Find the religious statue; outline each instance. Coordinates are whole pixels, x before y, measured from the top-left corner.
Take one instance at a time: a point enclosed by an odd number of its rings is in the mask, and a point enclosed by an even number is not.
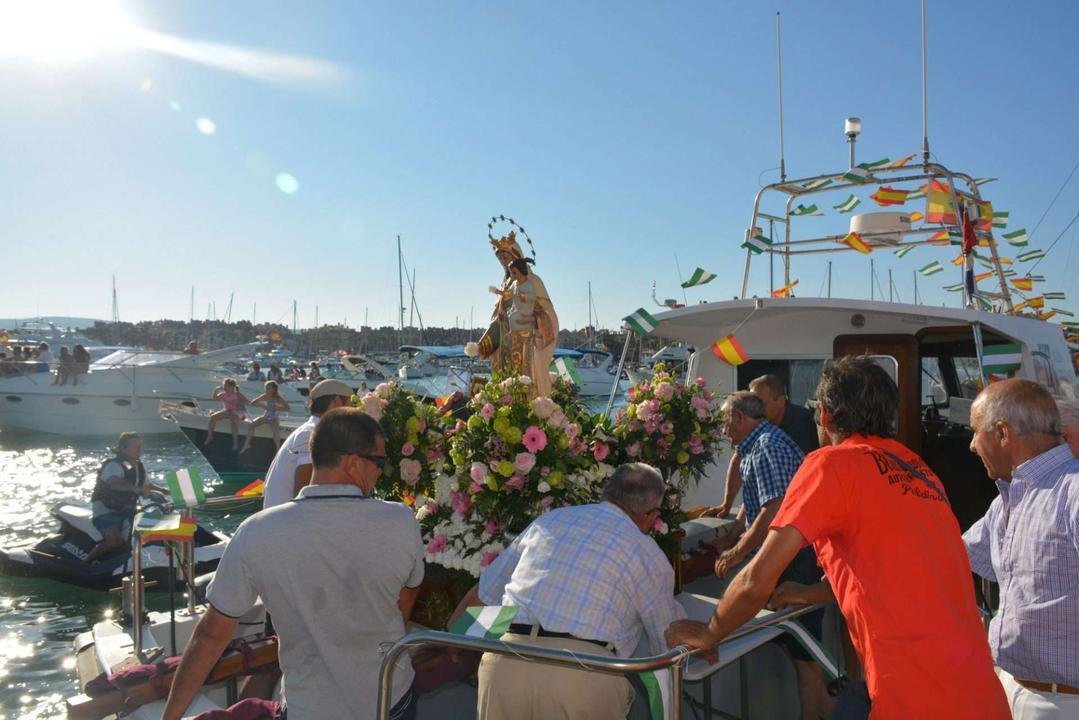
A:
[[[549,371],[558,337],[558,319],[549,295],[542,280],[532,269],[536,259],[526,257],[517,239],[516,231],[512,230],[502,238],[491,237],[491,245],[504,271],[504,276],[500,287],[490,287],[497,297],[489,328],[479,342],[479,356],[490,359],[493,373],[528,375],[532,379],[532,396],[548,396],[551,391]]]

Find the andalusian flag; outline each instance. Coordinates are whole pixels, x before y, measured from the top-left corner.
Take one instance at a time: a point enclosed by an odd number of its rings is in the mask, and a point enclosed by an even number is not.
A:
[[[988,312],[992,311],[993,307],[992,302],[980,294],[976,293],[972,296],[976,305],[983,311]]]
[[[234,496],[242,498],[248,498],[261,497],[264,493],[265,483],[263,479],[258,479],[256,480],[237,491]]]
[[[992,227],[998,229],[1003,229],[1007,227],[1010,213],[1007,211],[993,211]]]
[[[1029,240],[1027,232],[1024,228],[1010,233],[1006,233],[1002,235],[1007,242],[1012,245],[1018,247],[1023,247],[1027,245]]]
[[[681,284],[681,288],[688,288],[700,285],[706,284],[715,278],[715,274],[707,271],[702,268],[697,267],[689,279]]]
[[[1010,269],[1004,269],[1002,273],[1006,278],[1015,277],[1017,274],[1015,270],[1008,268]]]
[[[860,235],[856,232],[851,232],[841,240],[842,242],[858,252],[865,254],[869,254],[873,249],[863,241]]]
[[[888,157],[874,162],[858,163],[858,168],[870,171],[888,166],[891,161]]]
[[[673,694],[671,672],[669,668],[662,668],[657,670],[638,673],[640,679],[646,690],[650,717],[654,720],[666,720],[673,716],[672,708]]]
[[[918,153],[912,153],[889,164],[888,168],[900,168],[906,166]]]
[[[807,190],[819,190],[833,183],[833,178],[822,178],[804,183],[800,186]]]
[[[910,253],[917,245],[904,245],[899,247],[893,251],[897,257],[901,258]]]
[[[928,184],[924,184],[916,190],[910,193],[907,198],[908,201],[923,198],[925,197],[928,188]]]
[[[200,473],[196,467],[191,467],[184,469],[167,472],[165,477],[174,506],[189,508],[197,506],[205,501],[205,495],[203,483]]]
[[[833,208],[842,214],[851,212],[860,204],[860,200],[852,193],[846,200],[837,205],[834,205]]]
[[[852,183],[861,184],[868,182],[869,171],[861,167],[856,167],[849,170],[841,176],[842,179]]]
[[[449,632],[465,636],[489,639],[498,639],[505,635],[518,612],[518,608],[514,606],[485,606],[467,608],[462,616],[449,628]]]
[[[799,204],[790,214],[793,216],[823,216],[824,214],[818,207],[816,204],[806,206]]]
[[[652,333],[658,325],[656,318],[649,313],[644,308],[640,308],[629,316],[623,318],[624,322],[628,324],[631,329],[643,337]]]
[[[960,282],[953,285],[943,286],[943,290],[950,292],[958,292],[963,290],[964,283]]]
[[[797,279],[792,282],[771,292],[771,297],[776,298],[789,297],[793,289],[799,282]]]
[[[156,542],[192,542],[196,529],[196,522],[190,515],[184,516],[176,512],[161,516],[157,516],[141,512],[136,518],[135,529],[140,535],[143,543]]]
[[[1044,292],[1041,296],[1047,300],[1066,300],[1066,296],[1064,292],[1055,291],[1057,292]]]
[[[949,185],[935,180],[930,180],[927,193],[927,209],[926,216],[928,221],[932,223],[949,224],[957,224],[957,216],[955,207],[952,202],[951,189]]]
[[[1016,259],[1022,262],[1027,262],[1045,257],[1045,252],[1040,249],[1036,249],[1017,254]]]
[[[913,224],[920,221],[924,219],[924,214],[920,212],[912,212],[909,216],[909,222]],[[908,199],[910,199],[910,195],[908,195]]]
[[[919,273],[925,276],[930,276],[937,273],[943,272],[944,268],[939,261],[934,261],[919,269]]]
[[[1018,370],[1021,365],[1022,351],[1020,344],[1003,344],[1001,345],[986,346],[983,351],[983,373],[990,374],[1005,375],[1013,371]]]
[[[884,207],[904,204],[910,191],[902,189],[895,189],[889,186],[882,186],[870,196],[877,204]]]
[[[747,249],[755,254],[761,254],[766,251],[770,250],[773,241],[769,238],[759,235],[749,237],[740,247]]]
[[[1033,280],[1029,277],[1011,278],[1011,283],[1017,290],[1029,292],[1033,289]]]
[[[581,377],[575,363],[571,358],[565,357],[560,357],[553,362],[551,366],[565,382],[570,383],[578,387],[581,387]]]
[[[739,342],[732,333],[712,343],[711,348],[714,354],[722,361],[734,366],[738,366],[748,361],[749,357]]]
[[[1045,282],[1045,276],[1041,275],[1032,275],[1028,274],[1027,278],[1028,277],[1034,282]]]
[[[1054,307],[1053,306],[1052,310],[1058,314],[1069,317],[1075,317],[1075,314],[1071,311],[1060,308]]]

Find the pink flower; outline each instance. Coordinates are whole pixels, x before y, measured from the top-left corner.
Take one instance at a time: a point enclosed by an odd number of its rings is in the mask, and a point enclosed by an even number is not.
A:
[[[667,435],[672,433],[674,429],[673,423],[669,422],[664,422],[660,425],[659,429],[662,434]]]
[[[402,445],[401,450],[402,456],[409,457],[415,452],[415,446],[411,443],[407,442]]]
[[[529,473],[535,465],[536,461],[535,455],[529,452],[521,452],[516,455],[514,463],[515,470],[522,475]]]
[[[593,449],[593,457],[598,462],[603,462],[608,456],[610,452],[610,448],[605,443],[599,442],[595,442]]]
[[[536,415],[541,419],[545,420],[551,417],[552,414],[558,407],[554,401],[549,398],[541,395],[533,400],[533,408]]]
[[[571,423],[565,427],[565,431],[568,438],[572,440],[578,437],[580,433],[580,427],[575,423]]]
[[[540,472],[541,477],[547,477],[551,471],[551,468],[548,466],[545,466],[541,467]]]
[[[635,442],[626,447],[626,452],[627,456],[632,457],[639,457],[641,450],[641,442]]]
[[[419,479],[422,470],[422,466],[420,462],[416,460],[406,458],[401,460],[399,464],[402,479],[411,486],[415,486]]]
[[[694,381],[694,383],[697,387],[704,388],[707,384],[706,380],[701,377],[697,377]]]
[[[482,463],[478,462],[473,462],[470,469],[470,476],[473,482],[478,483],[484,482],[488,474],[488,467]]]
[[[653,531],[663,533],[665,533],[667,529],[667,526],[660,516],[656,516],[653,523]]]
[[[442,535],[436,535],[428,542],[426,550],[427,554],[435,555],[442,552],[447,548],[448,544],[446,537]]]
[[[545,495],[541,500],[539,504],[541,508],[545,509],[549,508],[554,501],[554,497],[550,495]]]
[[[508,492],[512,490],[520,491],[524,489],[526,483],[524,477],[520,475],[513,475],[505,484],[506,491]]]
[[[439,508],[438,504],[435,501],[431,500],[426,503],[426,508],[429,514],[435,513]]]
[[[652,434],[656,433],[659,427],[659,423],[655,420],[651,418],[644,422],[644,428],[647,433]]]
[[[501,528],[500,524],[496,521],[491,519],[485,520],[484,528],[486,532],[493,535],[498,532]]]
[[[485,420],[489,420],[493,417],[495,413],[495,409],[494,405],[488,402],[482,407],[478,414]]]
[[[498,557],[498,553],[492,552],[485,552],[481,560],[481,567],[486,567],[490,565]]]
[[[549,419],[550,426],[559,427],[564,425],[566,421],[566,416],[562,409],[557,407],[552,413]]]
[[[458,492],[451,492],[451,506],[455,514],[464,517],[468,514],[472,507],[471,499],[467,494]]]
[[[382,416],[382,406],[377,396],[373,394],[369,394],[363,397],[363,412],[376,420],[381,420]]]
[[[503,405],[508,405],[512,404],[513,400],[512,395],[507,394],[500,397],[499,402]]]
[[[437,446],[433,446],[428,448],[425,452],[426,457],[429,462],[433,462],[439,459],[444,455],[441,448]]]
[[[484,490],[484,486],[474,481],[472,481],[469,486],[469,490],[472,494],[476,494]]]
[[[548,439],[543,430],[534,425],[527,428],[522,438],[522,443],[529,452],[534,453],[542,451],[547,445]]]
[[[660,382],[655,387],[655,397],[665,402],[669,402],[673,398],[675,391],[675,386],[668,382]]]
[[[653,411],[650,402],[642,402],[637,406],[636,419],[642,422],[646,422],[652,419]]]

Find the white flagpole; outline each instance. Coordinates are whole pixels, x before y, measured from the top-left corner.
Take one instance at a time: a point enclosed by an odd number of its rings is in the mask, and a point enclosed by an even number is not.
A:
[[[615,375],[609,399],[605,412],[605,416],[609,418],[619,386],[620,379],[623,371],[625,362],[629,349],[632,336],[632,332],[628,326],[626,326],[626,339],[624,346]]]

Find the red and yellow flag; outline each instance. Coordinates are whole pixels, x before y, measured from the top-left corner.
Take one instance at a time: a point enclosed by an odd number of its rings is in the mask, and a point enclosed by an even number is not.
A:
[[[920,221],[924,219],[924,214],[920,212],[912,212],[909,217],[912,224]]]
[[[980,273],[974,276],[975,282],[980,282],[994,276],[996,272],[990,271],[986,272]]]
[[[936,245],[945,246],[950,244],[950,237],[948,231],[942,230],[929,237],[929,242]]]
[[[918,153],[912,153],[904,157],[894,161],[887,167],[891,168],[900,168],[906,166]]]
[[[239,490],[235,493],[234,497],[246,498],[263,496],[264,492],[265,483],[263,479],[257,479]]]
[[[718,359],[733,366],[738,366],[748,361],[749,357],[739,342],[732,333],[712,343],[711,349]]]
[[[944,224],[957,224],[957,213],[951,197],[951,187],[947,184],[931,179],[927,187],[927,210],[926,215],[928,222]]]
[[[1011,282],[1015,288],[1021,291],[1032,291],[1034,285],[1032,278],[1028,277],[1022,278],[1012,278]]]
[[[147,532],[142,534],[142,543],[157,542],[192,542],[196,529],[196,522],[193,516],[189,515],[185,515],[180,521],[179,527],[175,529]]]
[[[900,205],[904,204],[911,191],[903,189],[895,189],[889,186],[882,186],[870,196],[878,205],[888,207],[886,206]]]
[[[855,250],[864,254],[869,254],[873,249],[863,241],[860,235],[856,232],[850,232],[847,236],[843,238],[842,242]]]
[[[1030,308],[1039,309],[1044,308],[1045,304],[1045,298],[1042,296],[1037,296],[1026,299],[1025,306]]]
[[[983,201],[978,203],[978,216],[977,229],[982,231],[989,232],[992,230],[994,213],[992,203],[988,201]]]
[[[956,266],[960,266],[964,264],[965,260],[965,256],[961,254],[952,260],[952,264]]]
[[[797,279],[789,284],[772,291],[770,295],[774,298],[778,298],[789,297],[793,289],[799,282]]]

